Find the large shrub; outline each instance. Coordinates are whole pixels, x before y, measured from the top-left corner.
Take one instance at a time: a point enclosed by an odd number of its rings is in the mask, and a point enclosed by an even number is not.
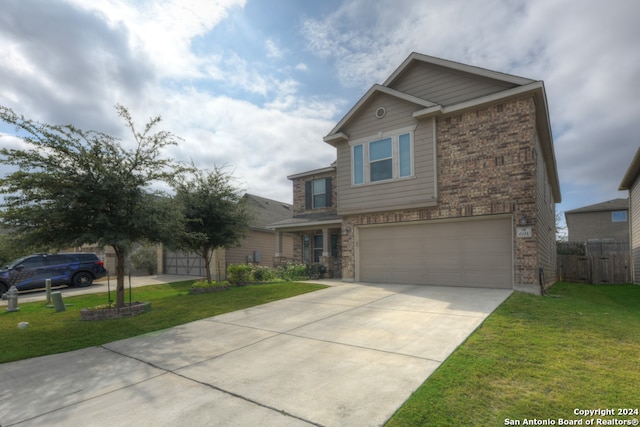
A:
[[[231,264],[228,268],[228,280],[230,283],[237,284],[245,283],[249,282],[253,280],[253,266],[249,264]]]
[[[278,278],[275,270],[271,267],[256,265],[258,266],[253,266],[253,270],[252,272],[254,280],[258,282],[265,282],[272,281]]]

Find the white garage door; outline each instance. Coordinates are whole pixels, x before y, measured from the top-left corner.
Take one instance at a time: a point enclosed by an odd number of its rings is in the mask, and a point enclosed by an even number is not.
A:
[[[358,260],[359,280],[364,282],[385,283],[403,283],[448,286],[461,286],[512,289],[512,239],[510,219],[481,220],[364,227],[359,228]]]

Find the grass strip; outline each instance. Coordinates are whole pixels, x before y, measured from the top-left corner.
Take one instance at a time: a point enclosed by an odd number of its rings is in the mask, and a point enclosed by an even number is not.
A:
[[[560,426],[559,419],[587,419],[574,414],[574,409],[625,408],[639,408],[640,356],[640,285],[587,285],[559,283],[551,288],[552,297],[541,297],[514,292],[440,367],[407,401],[387,423],[387,427],[406,426],[476,426],[541,425],[532,420],[552,420]],[[640,418],[636,417],[617,417],[623,419]],[[607,419],[616,417],[593,417]]]

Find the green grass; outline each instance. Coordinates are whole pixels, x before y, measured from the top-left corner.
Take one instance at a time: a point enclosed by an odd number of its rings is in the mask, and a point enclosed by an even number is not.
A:
[[[505,426],[508,420],[539,419],[585,419],[590,417],[574,416],[574,409],[623,408],[640,408],[640,285],[585,285],[558,283],[551,288],[551,297],[540,297],[519,293],[512,294],[441,366],[396,413],[386,426]],[[629,420],[635,417],[617,417]]]
[[[188,294],[192,281],[133,288],[132,301],[149,301],[152,306],[151,311],[136,317],[101,321],[80,321],[80,309],[105,304],[109,301],[106,293],[91,294],[64,298],[65,304],[73,304],[67,307],[66,311],[57,313],[53,308],[47,308],[44,301],[20,304],[19,312],[7,312],[3,306],[0,315],[0,363],[79,349],[131,337],[193,321],[321,289],[327,287],[319,284],[289,282],[241,287],[234,287],[226,291],[193,295]],[[20,330],[17,326],[19,322],[29,322],[29,328]],[[126,297],[128,302],[128,291]]]

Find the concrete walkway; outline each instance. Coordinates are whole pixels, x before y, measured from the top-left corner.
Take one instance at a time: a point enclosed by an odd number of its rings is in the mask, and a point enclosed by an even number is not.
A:
[[[147,426],[353,426],[382,425],[425,380],[512,291],[505,290],[398,285],[334,283],[331,288],[198,321],[158,332],[87,349],[0,365],[0,422],[1,426],[119,426],[124,425]]]

